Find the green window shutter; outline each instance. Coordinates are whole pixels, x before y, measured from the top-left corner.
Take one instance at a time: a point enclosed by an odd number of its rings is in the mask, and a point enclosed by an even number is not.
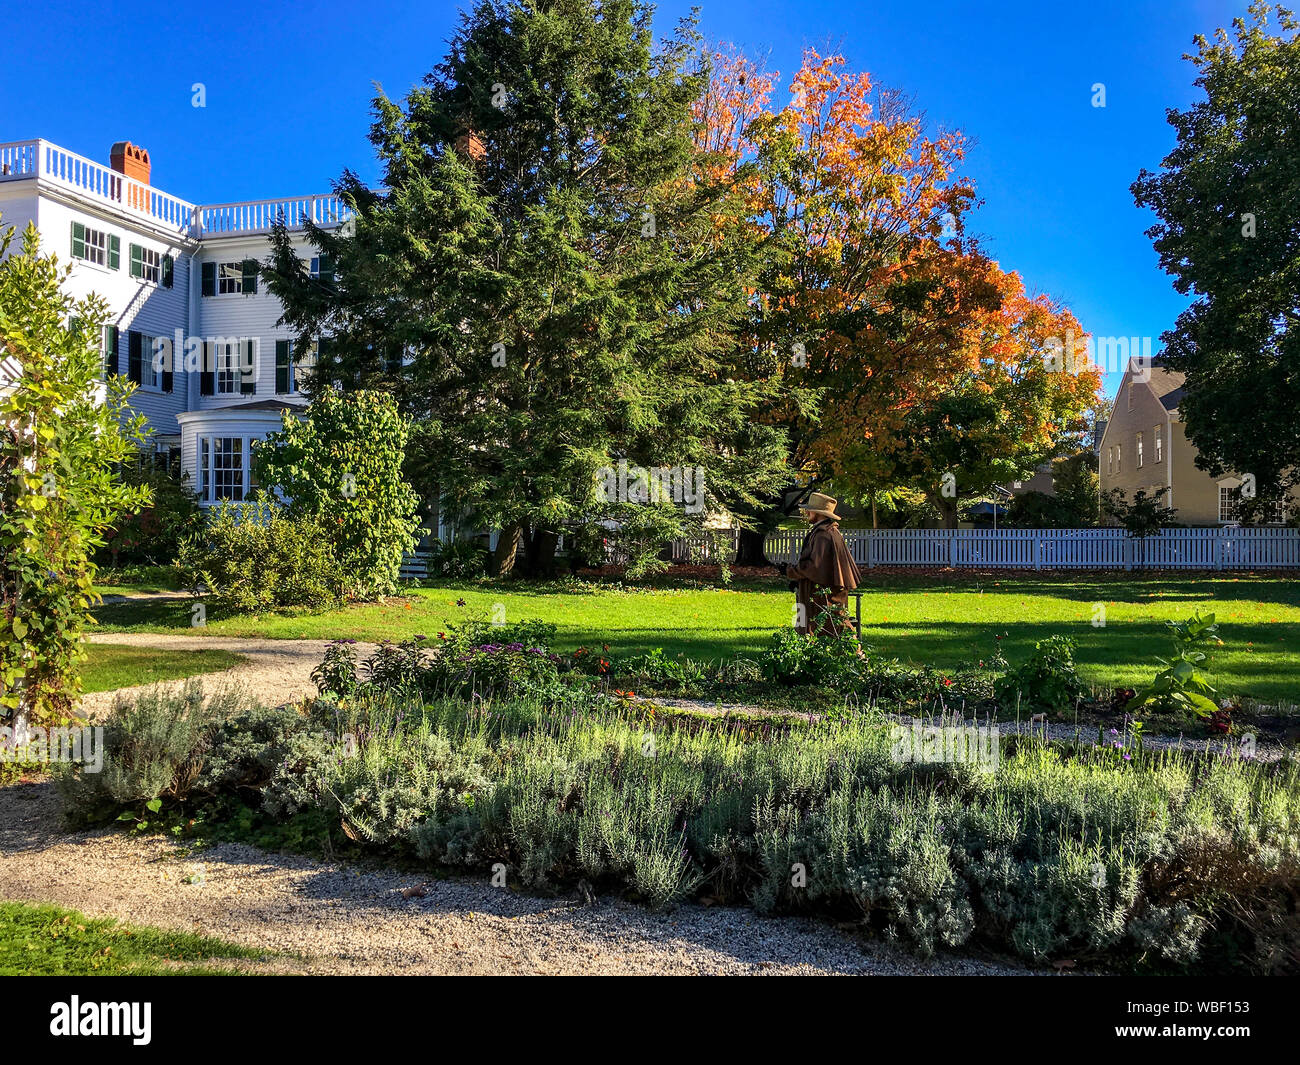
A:
[[[257,281],[258,265],[256,260],[249,259],[242,262],[242,291],[244,295],[257,293]]]
[[[85,229],[84,224],[74,221],[71,227],[71,254],[73,258],[85,258]]]
[[[290,392],[290,364],[289,360],[290,344],[288,340],[276,340],[275,359],[275,390],[277,394],[286,394]]]
[[[173,257],[169,254],[163,256],[161,267],[161,282],[164,288],[173,288],[174,262]]]
[[[242,395],[252,395],[256,393],[257,366],[254,360],[256,353],[254,342],[250,340],[247,343],[244,365],[252,365],[253,369],[251,378],[247,376],[241,377],[240,391]]]
[[[214,296],[216,293],[216,264],[211,262],[206,262],[202,264],[202,287],[201,291],[203,296]]]
[[[111,234],[108,237],[108,265],[109,269],[116,270],[120,268],[120,239],[117,235]]]
[[[130,259],[129,268],[130,276],[134,278],[139,278],[143,277],[143,250],[141,246],[134,244],[130,244],[129,249]]]

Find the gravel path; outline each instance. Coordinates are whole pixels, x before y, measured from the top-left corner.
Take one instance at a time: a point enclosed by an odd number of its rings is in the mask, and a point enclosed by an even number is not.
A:
[[[133,837],[121,832],[63,833],[58,830],[58,799],[49,783],[26,783],[0,789],[0,898],[57,904],[136,923],[201,933],[303,959],[271,962],[271,970],[340,974],[691,974],[1032,975],[1032,971],[993,961],[939,956],[924,963],[876,943],[863,944],[840,929],[813,920],[759,917],[747,909],[690,905],[659,914],[616,900],[537,899],[469,880],[423,881],[416,875],[357,869],[225,843],[193,854],[169,838]]]
[[[1042,736],[1053,742],[1077,742],[1097,746],[1098,734],[1096,726],[1079,726],[1064,722],[1030,722],[1021,720],[995,722],[1001,736],[1020,734]],[[1188,751],[1211,751],[1226,754],[1241,753],[1243,736],[1198,738],[1150,734],[1142,737],[1146,749],[1178,749]],[[687,698],[669,697],[654,697],[637,701],[720,714],[731,712],[776,716],[785,711],[742,704],[727,704]],[[908,727],[914,723],[926,727],[960,724],[984,726],[985,719],[965,720],[954,716],[916,717],[909,715],[885,714],[886,718]],[[1270,762],[1298,755],[1295,748],[1283,746],[1271,740],[1256,737],[1253,758],[1258,761]],[[818,715],[810,713],[804,716],[811,720]],[[1109,744],[1112,738],[1107,736],[1104,743]]]
[[[231,669],[202,675],[205,691],[231,687],[242,687],[256,700],[272,706],[317,694],[309,675],[321,660],[329,640],[260,640],[247,638],[138,633],[99,633],[88,636],[91,643],[130,645],[181,651],[206,648],[227,650],[244,656],[247,660]],[[82,698],[82,712],[93,718],[106,713],[119,696],[128,698],[153,685],[142,686],[88,694]],[[359,662],[373,653],[376,645],[359,643],[355,647]],[[175,688],[183,687],[185,680],[159,682]]]

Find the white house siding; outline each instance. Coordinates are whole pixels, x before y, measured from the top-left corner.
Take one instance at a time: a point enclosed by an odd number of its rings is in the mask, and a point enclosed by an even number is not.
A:
[[[294,339],[293,329],[278,324],[282,311],[280,301],[268,292],[265,279],[259,275],[257,292],[251,295],[237,294],[197,295],[199,334],[206,339],[223,338],[255,338],[259,341],[255,394],[199,396],[196,384],[191,407],[201,410],[215,409],[256,400],[275,398],[275,346],[278,339]],[[250,258],[263,262],[270,254],[269,240],[264,236],[249,239],[223,238],[205,240],[194,267],[195,291],[201,293],[201,263],[241,262]],[[310,254],[305,244],[300,241],[303,257]]]

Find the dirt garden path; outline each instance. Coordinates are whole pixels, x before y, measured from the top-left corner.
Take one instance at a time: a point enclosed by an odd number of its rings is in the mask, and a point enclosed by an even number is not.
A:
[[[320,663],[329,640],[282,640],[138,633],[97,633],[89,636],[90,642],[176,650],[221,649],[244,655],[246,661],[230,669],[200,675],[206,691],[240,686],[254,699],[272,706],[317,694],[310,673]],[[117,697],[129,698],[154,685],[142,685],[113,691],[92,693],[82,697],[82,712],[94,718],[108,712]],[[373,653],[377,645],[358,643],[355,647],[359,662]],[[176,688],[183,687],[185,680],[158,682]]]
[[[119,830],[69,834],[60,831],[58,797],[49,783],[24,783],[0,789],[0,899],[53,903],[134,923],[207,934],[293,958],[269,957],[253,970],[329,974],[690,974],[1033,975],[1029,970],[994,961],[940,956],[923,963],[878,944],[863,944],[845,932],[816,921],[791,918],[765,919],[746,909],[689,905],[659,914],[616,900],[538,899],[470,880],[422,880],[416,875],[352,868],[228,843],[194,853],[168,838],[131,836]]]

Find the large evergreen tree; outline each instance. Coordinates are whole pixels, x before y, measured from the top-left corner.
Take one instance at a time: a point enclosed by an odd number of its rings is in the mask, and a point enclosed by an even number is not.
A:
[[[1277,13],[1281,34],[1270,32],[1270,6],[1256,3],[1249,19],[1234,19],[1234,34],[1219,30],[1212,42],[1199,36],[1193,61],[1205,97],[1188,110],[1168,113],[1178,139],[1159,173],[1143,172],[1132,187],[1138,205],[1152,207],[1160,219],[1149,231],[1163,267],[1174,276],[1176,289],[1195,300],[1163,337],[1165,364],[1188,375],[1178,411],[1198,452],[1197,464],[1216,476],[1231,472],[1254,474],[1260,505],[1300,479],[1300,258],[1297,254],[1300,211],[1300,24],[1283,10]]]
[[[785,460],[784,432],[756,420],[773,386],[739,371],[740,335],[758,249],[732,174],[719,175],[693,147],[694,106],[709,76],[690,21],[657,45],[651,34],[651,8],[637,0],[482,0],[463,20],[445,60],[400,104],[378,95],[371,140],[383,164],[384,188],[373,192],[345,173],[338,190],[356,209],[355,225],[333,230],[308,229],[328,268],[310,277],[283,229],[276,233],[268,281],[301,337],[330,336],[313,381],[394,389],[416,423],[410,449],[419,486],[502,530],[499,569],[510,570],[518,546],[530,532],[544,566],[557,531],[612,513],[601,493],[601,470],[624,460],[645,466],[702,468],[711,505],[742,506],[773,485]]]

